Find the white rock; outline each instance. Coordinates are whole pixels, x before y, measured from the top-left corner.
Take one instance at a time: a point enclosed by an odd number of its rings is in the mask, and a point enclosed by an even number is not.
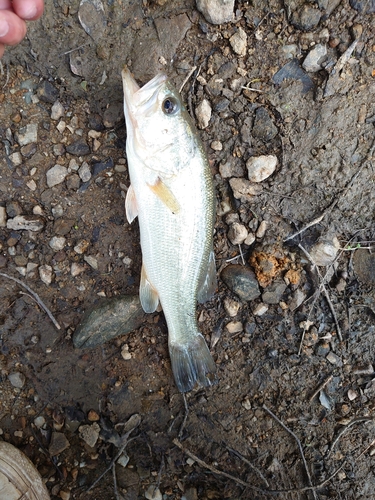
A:
[[[35,232],[41,230],[44,226],[44,222],[41,216],[36,215],[30,216],[32,215],[19,215],[15,217],[7,220],[7,228],[15,230],[27,230]]]
[[[196,2],[197,8],[203,15],[208,22],[212,24],[221,24],[233,21],[234,0],[197,0]]]
[[[48,265],[43,265],[39,267],[39,274],[40,278],[46,285],[50,285],[52,281],[53,277],[53,274],[52,267]]]
[[[56,165],[47,171],[46,175],[47,179],[47,183],[48,187],[52,187],[61,183],[62,183],[68,174],[68,169],[64,166],[56,164]]]
[[[91,267],[96,270],[98,269],[98,263],[96,258],[92,256],[88,255],[90,256],[84,256],[84,259],[90,266]]]
[[[85,267],[82,265],[74,262],[71,264],[71,268],[70,271],[72,276],[75,277],[85,271]]]
[[[252,157],[248,160],[246,164],[248,171],[248,177],[250,181],[258,183],[264,180],[270,176],[275,171],[277,164],[277,157],[273,155],[263,155],[256,157]]]
[[[30,124],[25,125],[27,126],[21,128],[15,135],[17,141],[20,146],[24,146],[31,143],[35,143],[37,142],[38,130],[38,126],[35,122]]]
[[[19,372],[13,372],[15,373],[10,373],[8,376],[8,378],[13,387],[20,388],[22,388],[24,385],[26,381],[26,378],[24,374]]]
[[[39,416],[34,419],[34,425],[39,429],[43,427],[45,423],[45,418],[43,416]]]
[[[18,166],[22,164],[22,157],[20,153],[21,152],[13,152],[9,157],[13,165],[14,166]]]
[[[321,241],[315,244],[310,250],[310,255],[317,266],[327,266],[333,263],[335,259],[340,248],[340,244],[337,238],[333,237],[331,241]]]
[[[37,187],[36,182],[32,179],[27,182],[26,183],[27,187],[32,191],[35,191]]]
[[[162,500],[162,495],[159,489],[154,485],[150,485],[146,491],[145,494],[145,498],[148,500]]]
[[[253,314],[257,316],[261,316],[266,313],[268,309],[268,305],[264,304],[265,303],[261,303],[257,305],[253,311]]]
[[[249,180],[242,178],[230,178],[229,182],[233,192],[234,197],[241,200],[242,202],[251,201],[251,196],[259,194],[262,188],[259,186],[252,184]]]
[[[6,227],[7,218],[6,209],[5,207],[1,206],[0,207],[0,227]]]
[[[100,429],[100,425],[96,422],[92,423],[94,424],[88,425],[81,425],[78,430],[80,438],[84,440],[90,447],[94,447],[99,437]]]
[[[212,111],[211,106],[208,100],[207,99],[203,99],[203,101],[196,107],[195,112],[198,124],[199,129],[205,129],[208,125],[211,118]]]
[[[65,112],[63,105],[57,100],[53,105],[51,109],[51,119],[56,121],[60,119],[63,116]]]
[[[255,242],[256,238],[254,234],[255,233],[250,232],[244,241],[244,244],[249,246],[253,244]]]
[[[250,397],[245,397],[245,398],[242,403],[242,405],[246,410],[250,410],[251,408],[251,404],[249,398]]]
[[[57,130],[62,134],[64,131],[66,127],[66,122],[62,120],[56,125]]]
[[[34,278],[36,275],[36,273],[38,266],[39,265],[33,262],[28,262],[26,268],[26,274],[28,278]]]
[[[77,243],[74,247],[74,251],[78,254],[82,254],[86,252],[90,244],[91,243],[87,240],[83,240],[85,239],[78,241]]]
[[[84,161],[78,171],[79,176],[83,182],[86,182],[90,180],[92,174],[91,173],[90,167],[88,163]]]
[[[240,307],[240,303],[235,300],[232,299],[227,297],[227,298],[224,299],[224,308],[229,317],[235,317],[238,313]]]
[[[243,243],[247,237],[248,235],[248,231],[244,225],[236,222],[230,226],[228,233],[228,238],[233,245],[238,245]]]
[[[61,236],[53,236],[49,242],[49,246],[55,251],[59,251],[63,249],[65,245],[66,239],[65,237]]]
[[[317,44],[309,53],[302,64],[302,67],[308,72],[318,72],[321,68],[321,64],[327,54],[327,50],[326,46],[321,44]]]
[[[222,142],[215,140],[213,141],[212,141],[210,145],[213,150],[217,151],[221,151],[223,148]]]
[[[229,333],[233,334],[234,333],[238,333],[242,331],[243,331],[243,326],[242,322],[238,321],[230,321],[226,326],[227,329]]]
[[[268,222],[264,220],[259,224],[259,226],[256,232],[256,238],[261,239],[265,236],[265,232],[266,232],[268,226]]]
[[[247,47],[247,36],[244,30],[240,27],[239,27],[237,31],[230,37],[229,41],[234,52],[240,56],[244,56],[246,55]]]

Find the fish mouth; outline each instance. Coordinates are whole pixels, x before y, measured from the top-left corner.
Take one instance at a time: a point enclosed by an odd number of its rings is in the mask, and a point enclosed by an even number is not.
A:
[[[133,77],[129,69],[125,66],[122,71],[122,76],[124,95],[124,104],[129,112],[136,107],[138,112],[147,113],[153,106],[156,102],[158,93],[157,91],[163,83],[167,80],[167,76],[162,74],[157,75],[142,87],[139,86]]]

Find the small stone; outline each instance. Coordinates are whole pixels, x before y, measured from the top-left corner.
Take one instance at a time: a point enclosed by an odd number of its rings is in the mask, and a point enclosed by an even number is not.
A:
[[[25,384],[26,380],[26,378],[24,374],[19,372],[13,372],[8,375],[8,378],[10,382],[13,387],[21,389]]]
[[[227,287],[237,295],[241,300],[250,301],[260,296],[259,286],[254,273],[250,268],[237,264],[230,264],[221,271],[221,277]]]
[[[162,495],[159,489],[154,485],[150,485],[146,491],[145,492],[145,498],[148,500],[162,500]]]
[[[100,417],[98,413],[94,410],[89,410],[88,415],[88,420],[91,422],[96,422],[100,420]]]
[[[243,243],[247,237],[248,235],[248,231],[244,225],[236,222],[231,225],[229,230],[228,233],[228,238],[233,245],[239,245]]]
[[[207,99],[203,99],[201,103],[196,107],[195,112],[198,124],[199,129],[204,129],[208,127],[212,112],[211,106],[208,100]]]
[[[71,265],[71,267],[70,271],[72,276],[75,277],[85,271],[85,267],[81,264],[73,262]]]
[[[15,133],[15,137],[17,142],[20,146],[24,146],[29,144],[32,143],[37,143],[38,135],[38,126],[35,122],[30,124],[25,125],[27,126],[21,128]]]
[[[268,226],[268,222],[264,220],[259,224],[259,226],[256,232],[256,238],[259,239],[263,239],[265,235]]]
[[[248,171],[248,177],[250,181],[258,183],[263,181],[271,175],[272,175],[276,168],[277,162],[277,157],[273,155],[262,155],[257,157],[252,157],[248,160],[246,164]]]
[[[127,169],[125,165],[118,164],[114,166],[114,170],[117,172],[122,173],[127,171]]]
[[[91,170],[89,165],[87,162],[83,162],[81,166],[78,171],[79,176],[83,183],[84,182],[88,182],[91,178]]]
[[[257,195],[261,192],[262,188],[259,186],[252,183],[248,180],[243,178],[230,178],[229,183],[233,192],[233,196],[237,199],[241,200],[241,202],[248,202],[252,200],[252,196]]]
[[[342,366],[342,362],[341,358],[334,353],[333,352],[329,352],[326,357],[327,360],[333,365]]]
[[[256,238],[254,234],[255,233],[250,232],[244,241],[244,244],[249,246],[253,244],[255,242]]]
[[[221,151],[223,148],[223,146],[221,142],[216,140],[214,141],[212,141],[210,145],[211,148],[216,151]]]
[[[55,251],[58,251],[63,249],[64,247],[66,242],[66,238],[62,236],[53,236],[49,242],[49,246]]]
[[[53,277],[53,271],[51,266],[47,265],[43,265],[39,267],[39,274],[41,281],[45,283],[46,285],[50,285],[52,281]]]
[[[264,107],[260,107],[256,109],[255,115],[254,124],[251,131],[252,136],[256,137],[264,142],[269,142],[277,135],[278,131],[277,127],[275,126],[271,117],[268,111]]]
[[[304,69],[308,72],[318,72],[321,68],[321,64],[327,54],[327,50],[326,46],[321,44],[317,44],[309,53],[302,64],[303,69]]]
[[[57,100],[59,93],[57,89],[48,81],[44,80],[39,86],[37,92],[39,99],[45,102],[52,104]]]
[[[6,208],[4,206],[0,206],[0,227],[6,227],[7,219]]]
[[[233,21],[234,0],[197,0],[196,3],[197,8],[203,15],[208,22],[212,24],[222,24]]]
[[[250,397],[245,397],[242,403],[242,405],[246,410],[250,410],[251,408],[251,404],[249,398]]]
[[[330,351],[330,347],[328,343],[324,342],[320,342],[315,349],[315,352],[317,356],[325,357]]]
[[[297,8],[293,13],[291,17],[291,23],[299,29],[307,31],[311,30],[316,27],[319,23],[321,16],[321,11],[309,4],[304,4],[301,8]]]
[[[197,490],[195,487],[191,487],[186,489],[182,497],[181,496],[181,500],[198,500],[198,495]],[[191,459],[187,459],[186,461],[188,465],[192,465],[196,462],[195,461]]]
[[[93,424],[89,425],[83,425],[79,427],[78,431],[81,438],[82,439],[91,447],[94,447],[99,437],[100,429],[100,427],[98,423],[94,422]]]
[[[48,170],[46,174],[47,182],[48,187],[52,187],[61,183],[62,183],[68,174],[68,169],[64,166],[56,164],[55,166]]]
[[[37,187],[36,183],[32,178],[31,180],[26,182],[26,186],[32,191],[34,192],[35,191]]]
[[[20,152],[13,152],[9,157],[14,167],[21,165],[23,160]]]
[[[73,155],[79,156],[83,156],[88,154],[90,153],[90,149],[86,142],[84,140],[80,139],[76,141],[67,146],[66,147],[67,152]]]
[[[65,147],[64,144],[58,143],[60,144],[55,144],[53,147],[53,154],[56,156],[60,156],[64,155],[65,151]]]
[[[69,491],[60,490],[59,495],[61,499],[62,500],[70,500],[71,496],[71,492]]]
[[[74,251],[79,254],[82,254],[86,252],[90,244],[91,243],[87,240],[80,240],[74,247]]]
[[[98,263],[96,258],[92,256],[86,256],[85,254],[84,259],[90,266],[91,267],[96,270],[98,269]]]
[[[310,255],[314,263],[318,266],[327,266],[331,264],[335,261],[337,254],[340,248],[340,244],[336,236],[329,240],[324,240],[317,243],[310,249]]]
[[[265,303],[260,303],[254,308],[253,313],[256,316],[260,316],[264,315],[267,311],[268,309],[268,305],[264,304]]]
[[[243,326],[242,322],[238,321],[230,321],[226,326],[226,328],[230,334],[238,333],[242,331],[243,331]]]
[[[247,36],[244,30],[240,27],[239,27],[237,31],[230,37],[229,41],[234,52],[240,56],[244,56],[246,55],[247,47]]]
[[[128,346],[125,344],[122,349],[121,351],[121,355],[124,360],[128,360],[132,359],[132,355],[128,350]]]
[[[64,131],[66,127],[66,122],[62,120],[56,125],[57,130],[62,134]]]
[[[49,448],[49,452],[51,456],[55,456],[60,454],[61,453],[70,446],[70,444],[68,440],[64,434],[60,432],[53,432],[52,434],[50,443]]]
[[[23,210],[22,206],[21,205],[18,201],[12,200],[6,203],[6,212],[8,216],[12,218],[22,214]]]
[[[42,428],[45,424],[45,418],[43,416],[39,416],[34,419],[34,424],[38,429]]]
[[[59,120],[64,114],[65,112],[64,107],[57,99],[53,105],[51,109],[51,119],[55,121]]]
[[[353,264],[354,272],[358,279],[362,282],[366,284],[375,284],[375,254],[365,249],[358,248],[354,253],[353,260]]]
[[[27,258],[22,255],[16,255],[14,259],[14,263],[17,264],[15,265],[21,267],[26,266],[27,262]]]
[[[68,189],[71,190],[78,190],[80,186],[81,182],[80,177],[76,174],[71,174],[73,175],[68,176],[66,180],[66,184]]]
[[[358,396],[358,393],[355,391],[351,389],[349,389],[348,394],[348,399],[351,401],[355,400]]]
[[[262,299],[264,303],[269,304],[278,304],[280,301],[283,294],[286,289],[287,285],[283,282],[281,282],[275,281],[265,289],[262,295]]]
[[[237,301],[227,297],[227,298],[224,299],[224,308],[229,317],[235,317],[238,313],[240,307],[240,303]]]
[[[99,131],[91,129],[88,133],[88,137],[95,139],[99,139],[101,137],[102,133]]]
[[[27,230],[35,232],[40,231],[44,226],[44,222],[43,218],[37,215],[30,216],[26,215],[20,215],[13,218],[7,220],[7,228],[12,229],[17,231],[20,230]]]

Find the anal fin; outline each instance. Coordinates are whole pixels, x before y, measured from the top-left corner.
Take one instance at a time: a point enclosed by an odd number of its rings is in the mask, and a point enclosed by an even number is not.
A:
[[[142,264],[141,275],[139,294],[141,303],[143,309],[146,313],[150,313],[154,312],[157,308],[159,303],[159,299],[158,295],[156,291],[152,286],[150,282],[147,277],[147,274]]]

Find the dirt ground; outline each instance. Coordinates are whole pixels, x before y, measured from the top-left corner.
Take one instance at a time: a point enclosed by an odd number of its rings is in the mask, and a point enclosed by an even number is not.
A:
[[[6,52],[0,73],[0,344],[1,348],[0,429],[2,438],[16,445],[33,460],[46,482],[52,499],[129,499],[145,498],[184,499],[374,499],[375,486],[375,358],[374,325],[375,305],[374,212],[375,34],[373,2],[339,0],[311,1],[301,0],[236,2],[233,23],[210,25],[191,0],[106,0],[98,11],[94,1],[47,0],[44,17],[31,25],[23,44]],[[138,329],[90,349],[73,347],[74,333],[86,310],[116,296],[137,294],[141,264],[138,226],[125,220],[124,196],[129,183],[124,149],[126,134],[123,115],[120,70],[126,62],[142,85],[161,70],[179,87],[195,67],[181,93],[193,115],[204,98],[209,102],[213,116],[200,134],[206,146],[217,192],[218,210],[214,241],[218,272],[235,263],[238,275],[254,269],[261,293],[253,300],[242,299],[222,279],[213,300],[197,307],[198,320],[217,364],[219,384],[187,394],[188,414],[173,381],[168,354],[167,330],[162,312],[146,316]],[[258,184],[248,180],[248,159],[262,155],[275,155],[278,160],[275,172]],[[319,44],[327,49],[316,68],[302,68],[306,57]],[[23,286],[5,276],[15,277],[37,294],[58,321],[59,330]],[[238,246],[233,235],[236,229],[246,230],[246,242]],[[16,216],[24,216],[22,229],[14,226]],[[121,451],[120,463],[110,464]]]

